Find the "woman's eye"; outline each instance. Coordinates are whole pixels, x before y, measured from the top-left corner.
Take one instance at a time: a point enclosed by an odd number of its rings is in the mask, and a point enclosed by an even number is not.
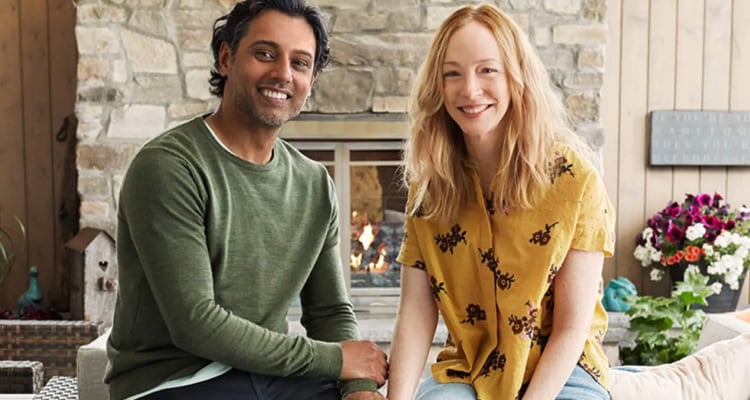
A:
[[[446,71],[443,73],[443,77],[452,77],[459,76],[458,72],[456,71]]]

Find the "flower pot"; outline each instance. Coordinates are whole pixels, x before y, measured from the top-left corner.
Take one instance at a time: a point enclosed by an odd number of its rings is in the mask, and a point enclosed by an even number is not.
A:
[[[708,306],[697,306],[696,308],[701,309],[707,313],[716,313],[731,312],[736,310],[740,299],[741,292],[747,272],[739,278],[739,288],[733,291],[728,284],[723,284],[720,293],[707,297]],[[670,278],[673,283],[683,280],[684,273],[687,267],[685,263],[681,263],[670,267],[669,272]],[[701,273],[707,276],[707,266],[700,263],[698,265]],[[715,278],[710,278],[708,284],[710,285],[716,282]]]
[[[741,292],[742,285],[744,282],[745,277],[743,276],[740,280],[740,289],[736,290],[731,290],[728,284],[723,284],[720,293],[713,295],[707,298],[708,306],[704,307],[700,307],[707,313],[722,313],[735,311],[737,308]]]

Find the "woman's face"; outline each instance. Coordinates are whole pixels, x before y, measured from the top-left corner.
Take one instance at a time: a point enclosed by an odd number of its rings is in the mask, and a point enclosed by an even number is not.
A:
[[[503,61],[504,61],[495,37],[488,28],[477,22],[471,22],[456,31],[449,39],[442,68],[445,106],[448,113],[467,137],[479,137],[495,134],[508,109],[510,100],[508,86]]]

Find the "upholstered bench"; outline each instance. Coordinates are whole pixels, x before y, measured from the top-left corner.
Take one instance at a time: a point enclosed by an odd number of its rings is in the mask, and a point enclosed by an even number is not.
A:
[[[702,331],[697,354],[679,362],[667,365],[648,368],[642,372],[636,373],[614,370],[612,374],[612,388],[613,400],[640,400],[646,398],[669,400],[750,400],[750,324],[740,320],[745,314],[710,314],[707,319]],[[103,374],[106,364],[106,342],[109,331],[92,342],[79,348],[77,368],[78,374],[78,394],[80,400],[109,400],[108,388],[103,382]],[[750,322],[750,308],[746,312]],[[383,338],[367,338],[382,341]],[[730,389],[732,393],[725,395]]]
[[[750,341],[750,309],[739,313],[727,314],[709,314],[701,332],[698,352],[675,363],[646,368],[636,373],[613,369],[611,375],[611,392],[614,400],[640,400],[645,398],[677,400],[750,400]]]
[[[107,362],[106,351],[106,342],[109,336],[110,331],[109,329],[95,340],[90,343],[80,347],[77,354],[77,370],[78,392],[78,398],[82,400],[109,400],[109,393],[107,385],[103,381],[103,377]]]

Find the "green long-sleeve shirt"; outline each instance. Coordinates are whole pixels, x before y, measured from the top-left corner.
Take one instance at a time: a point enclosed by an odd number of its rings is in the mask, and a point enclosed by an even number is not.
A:
[[[121,188],[118,210],[117,250],[119,269],[119,292],[112,331],[108,343],[109,363],[105,379],[115,400],[142,392],[166,380],[190,375],[214,360],[241,370],[275,376],[318,376],[336,379],[341,372],[342,356],[339,341],[358,338],[358,327],[346,293],[338,247],[337,211],[334,186],[324,167],[308,159],[282,140],[276,141],[271,162],[262,165],[249,163],[231,154],[216,141],[200,117],[171,130],[147,143],[132,161]],[[287,311],[299,294],[302,305],[302,321],[308,337],[288,336]],[[343,383],[341,391],[376,390],[374,381],[351,381]]]

